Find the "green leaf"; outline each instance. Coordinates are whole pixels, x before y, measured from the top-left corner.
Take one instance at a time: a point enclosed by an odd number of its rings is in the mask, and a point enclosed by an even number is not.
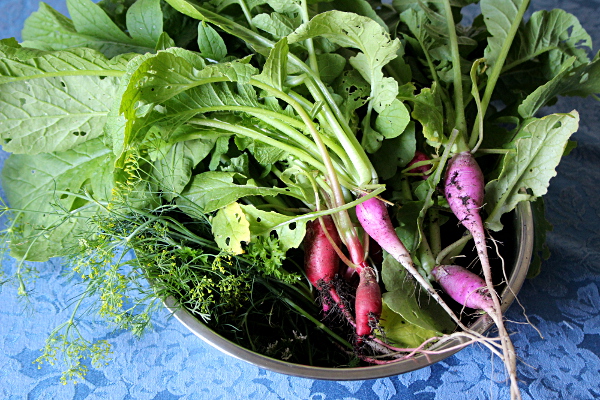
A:
[[[139,44],[118,28],[106,14],[103,10],[89,0],[70,0],[68,3],[71,15],[78,19],[75,23],[46,4],[41,2],[39,10],[31,14],[26,21],[22,33],[23,40],[22,46],[50,51],[71,48],[87,47],[100,51],[107,57],[111,58],[120,54],[153,52],[155,46],[147,47]]]
[[[284,37],[272,48],[260,74],[255,78],[279,90],[283,90],[283,84],[287,75],[287,60],[289,49],[287,39]]]
[[[554,114],[538,119],[531,120],[523,126],[515,142],[515,151],[506,154],[503,158],[501,174],[497,178],[487,183],[485,190],[486,194],[484,202],[489,215],[486,221],[487,228],[497,231],[503,229],[500,220],[502,215],[513,210],[520,201],[532,201],[546,193],[552,177],[556,176],[556,168],[565,151],[570,136],[578,129],[579,115],[575,110],[568,114]]]
[[[329,84],[333,82],[343,72],[346,65],[346,59],[342,56],[336,53],[323,53],[316,56],[319,69],[319,76],[323,82]]]
[[[404,320],[421,328],[427,330],[440,334],[451,332],[455,326],[451,319],[447,314],[427,293],[420,289],[420,286],[411,278],[407,274],[405,269],[394,259],[390,255],[386,255],[382,267],[382,279],[385,285],[386,291],[383,296],[384,301],[390,309],[401,316]]]
[[[154,163],[153,175],[163,192],[163,196],[169,201],[178,196],[191,180],[193,168],[209,154],[215,144],[216,140],[212,138],[181,141],[176,143],[163,150],[155,152],[162,156]]]
[[[263,237],[267,237],[275,233],[280,242],[282,251],[286,251],[291,248],[298,248],[302,242],[306,232],[306,226],[307,220],[297,221],[291,221],[297,218],[296,216],[288,216],[273,211],[269,212],[257,209],[256,207],[249,205],[240,205],[250,225],[250,233],[253,238],[258,236]]]
[[[552,101],[559,95],[579,96],[584,97],[600,93],[600,58],[596,58],[592,62],[573,68],[575,61],[575,57],[563,63],[563,70],[558,73],[555,77],[545,84],[539,87],[533,92],[527,96],[523,102],[519,105],[518,112],[524,118],[532,117],[543,107]]]
[[[350,64],[356,69],[371,86],[371,101],[376,112],[380,112],[395,99],[398,92],[398,84],[393,78],[384,77],[382,69],[385,65],[397,56],[397,52],[401,42],[397,39],[392,40],[387,32],[374,20],[356,14],[338,11],[329,11],[317,15],[299,28],[292,34],[288,36],[289,44],[294,43],[319,36],[327,39],[341,46],[358,49],[362,51],[349,59]]]
[[[340,108],[344,114],[346,119],[350,120],[356,110],[364,105],[368,102],[370,91],[369,85],[356,70],[346,70],[336,80],[333,85],[336,93],[341,96],[342,100]]]
[[[203,22],[198,25],[198,39],[197,41],[200,53],[204,57],[217,61],[221,61],[227,54],[227,48],[225,42],[215,29]]]
[[[279,194],[291,194],[290,191],[284,188],[257,186],[251,183],[243,184],[238,184],[234,183],[234,178],[239,177],[239,174],[228,172],[224,172],[210,171],[195,175],[191,183],[182,193],[177,203],[183,206],[192,206],[199,209],[204,213],[209,213],[225,206],[243,197],[250,196],[275,196]]]
[[[416,148],[415,123],[412,120],[401,135],[395,138],[384,140],[379,150],[372,157],[374,166],[381,180],[388,180],[395,176],[399,167],[404,167],[411,161],[415,154]]]
[[[293,19],[285,15],[278,13],[272,13],[270,14],[262,13],[253,17],[252,22],[255,27],[270,34],[277,41],[284,37],[288,36],[290,34],[299,26],[300,18]]]
[[[575,16],[560,9],[555,9],[550,11],[544,10],[534,12],[529,21],[518,29],[516,43],[511,48],[507,60],[506,70],[525,62],[539,57],[544,53],[549,52],[547,64],[551,77],[557,74],[563,67],[564,62],[573,57],[577,59],[575,66],[589,62],[587,52],[592,49],[591,38],[581,25],[579,21]]]
[[[240,136],[235,136],[235,142],[239,150],[248,150],[254,157],[258,163],[264,166],[269,166],[276,163],[278,161],[284,160],[288,155],[284,150],[270,145],[263,142],[246,137]]]
[[[424,137],[431,146],[438,147],[443,144],[446,140],[443,130],[444,124],[444,118],[441,98],[440,97],[434,86],[434,88],[423,88],[419,94],[414,97],[414,103],[412,117],[422,125]]]
[[[408,251],[412,253],[417,251],[420,239],[419,224],[419,216],[424,206],[425,202],[423,201],[407,201],[402,204],[401,208],[394,217],[398,222],[398,227],[395,229],[398,236],[408,249]]]
[[[102,134],[108,113],[117,95],[119,84],[119,77],[124,74],[128,57],[119,57],[109,61],[101,54],[91,49],[73,49],[62,51],[43,53],[32,58],[30,52],[17,50],[8,58],[0,58],[0,135],[4,149],[9,152],[33,154],[66,150]],[[0,47],[0,51],[7,53],[7,47]]]
[[[216,82],[234,81],[244,85],[257,71],[245,59],[206,66],[203,59],[196,53],[176,48],[172,48],[143,59],[130,74],[119,108],[125,119],[125,129],[119,138],[123,143],[117,146],[125,151],[144,142],[149,128],[157,123],[161,123],[166,132],[173,131],[196,115],[200,107],[230,105],[257,105],[256,94],[238,84],[239,91],[234,93],[226,84],[217,85]],[[254,99],[248,96],[253,93]]]
[[[400,314],[393,311],[384,299],[380,323],[385,330],[386,338],[397,346],[407,348],[417,348],[426,340],[439,335],[435,331],[424,329],[417,325],[411,323],[404,319]]]
[[[136,0],[128,10],[126,16],[127,29],[134,41],[139,45],[155,48],[163,32],[163,15],[160,0]]]
[[[80,34],[98,38],[108,41],[123,42],[132,42],[131,38],[120,29],[100,7],[90,0],[66,0],[67,7],[76,31]]]
[[[68,193],[79,194],[84,190],[100,201],[110,199],[113,183],[112,177],[113,167],[112,151],[98,138],[81,144],[73,149],[62,152],[33,155],[11,155],[6,162],[2,172],[3,176],[3,185],[10,207],[14,209],[14,219],[16,223],[16,235],[11,244],[11,254],[14,258],[35,261],[45,261],[50,258],[67,254],[77,243],[78,235],[88,229],[86,219],[99,211],[96,206],[80,211],[73,211],[87,203],[81,199]]]
[[[382,134],[384,138],[389,139],[397,137],[403,133],[410,121],[410,115],[408,110],[404,104],[396,98],[392,103],[383,110],[377,117],[375,123],[375,128]]]
[[[513,40],[509,37],[512,24],[517,19],[519,8],[523,2],[528,0],[511,0],[505,1],[485,0],[481,0],[480,5],[485,24],[490,35],[487,39],[488,43],[484,51],[484,55],[487,64],[492,67],[488,71],[492,70],[496,62],[506,40]]]
[[[235,22],[223,15],[219,14],[221,4],[225,6],[232,4],[237,3],[237,0],[232,0],[218,1],[216,12],[201,6],[197,3],[189,0],[166,0],[171,6],[181,13],[190,17],[203,21],[209,22],[217,26],[226,32],[242,40],[260,54],[266,55],[274,43],[258,33]]]
[[[383,19],[379,15],[373,6],[366,0],[355,0],[351,1],[341,0],[329,0],[325,3],[321,5],[331,10],[336,10],[353,13],[363,16],[367,17],[375,21],[388,33],[388,27]]]
[[[246,219],[243,211],[238,203],[233,202],[218,211],[211,221],[213,235],[216,243],[221,249],[229,253],[236,255],[244,253],[242,243],[247,243],[251,241],[250,230],[250,224]]]

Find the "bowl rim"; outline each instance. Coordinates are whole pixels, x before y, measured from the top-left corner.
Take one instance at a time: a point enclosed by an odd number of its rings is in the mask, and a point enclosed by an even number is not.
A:
[[[228,355],[261,368],[287,375],[305,378],[323,380],[341,380],[345,381],[374,379],[387,377],[409,372],[431,365],[449,357],[461,350],[458,346],[465,343],[466,339],[456,338],[445,343],[437,348],[441,353],[427,356],[419,355],[413,358],[388,364],[357,367],[321,367],[292,363],[266,356],[252,351],[230,341],[217,333],[203,323],[184,308],[178,307],[176,299],[168,296],[164,301],[165,306],[177,320],[196,336],[214,348]],[[526,278],[533,253],[534,239],[534,225],[532,208],[529,202],[522,202],[517,205],[515,214],[518,249],[515,259],[515,267],[510,275],[508,283],[502,293],[502,309],[504,313],[514,301]],[[493,323],[487,315],[482,315],[471,324],[471,328],[478,332],[483,333],[492,327]]]

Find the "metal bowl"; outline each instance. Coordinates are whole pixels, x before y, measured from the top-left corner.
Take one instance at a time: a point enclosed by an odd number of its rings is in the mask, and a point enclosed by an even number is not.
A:
[[[165,302],[166,306],[183,325],[201,339],[213,347],[228,355],[265,369],[288,375],[313,379],[332,380],[361,380],[374,379],[392,376],[416,370],[430,365],[449,357],[457,352],[456,346],[464,343],[463,339],[455,339],[435,349],[441,353],[427,357],[420,355],[410,359],[387,364],[348,368],[331,368],[297,364],[271,358],[249,350],[234,343],[214,332],[186,310],[176,306],[176,299],[168,298]],[[514,215],[515,240],[513,268],[510,272],[508,284],[502,293],[502,308],[505,312],[515,299],[515,295],[519,292],[526,277],[531,260],[534,238],[533,214],[529,202],[524,202],[519,204]],[[474,321],[470,326],[474,330],[484,334],[493,324],[490,318],[484,315]]]

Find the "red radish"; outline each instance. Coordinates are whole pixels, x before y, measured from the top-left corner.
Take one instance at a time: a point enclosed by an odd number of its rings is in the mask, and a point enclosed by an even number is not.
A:
[[[479,276],[461,266],[455,265],[439,265],[433,269],[432,274],[445,292],[453,299],[465,307],[476,309],[481,309],[487,311],[493,310],[493,302],[491,296],[484,280]]]
[[[417,173],[421,174],[421,178],[425,180],[429,177],[428,173],[431,168],[431,165],[420,165],[408,171],[408,172],[413,173]],[[426,154],[418,150],[417,150],[412,160],[406,165],[409,167],[418,162],[430,160],[430,157]]]
[[[380,288],[375,271],[372,267],[367,266],[361,270],[359,276],[360,280],[356,292],[355,306],[356,320],[356,334],[359,341],[364,337],[371,334],[374,326],[378,321],[382,311],[382,297]]]
[[[514,347],[504,325],[500,301],[499,297],[493,287],[491,268],[487,252],[485,229],[479,212],[483,204],[484,194],[484,179],[482,171],[470,151],[466,151],[457,154],[450,159],[446,171],[444,192],[451,210],[461,223],[472,235],[482,267],[486,284],[494,306],[487,311],[497,327],[501,340],[505,365],[511,381],[511,392],[520,399],[516,373],[516,356]]]
[[[308,279],[314,287],[319,288],[332,282],[339,271],[339,258],[335,250],[325,232],[319,220],[318,219],[307,223],[306,234],[304,241],[304,249],[305,255],[304,259],[305,271]],[[328,233],[335,245],[340,246],[341,242],[333,220],[329,215],[322,218]]]
[[[333,243],[331,243],[318,219],[307,223],[306,233],[304,241],[304,265],[306,275],[311,284],[321,292],[326,291],[335,304],[342,304],[341,299],[333,285],[333,281],[339,273],[339,258],[337,253],[333,245],[339,246],[341,245],[341,241],[332,218],[329,216],[323,216],[322,220]],[[324,300],[323,305],[324,311],[329,311],[329,304]]]

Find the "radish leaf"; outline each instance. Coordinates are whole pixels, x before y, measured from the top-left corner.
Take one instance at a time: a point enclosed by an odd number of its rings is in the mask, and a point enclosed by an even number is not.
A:
[[[502,215],[513,210],[520,201],[532,201],[546,193],[551,179],[556,175],[556,168],[565,151],[570,136],[578,129],[579,115],[575,110],[568,114],[553,114],[540,119],[534,119],[524,125],[515,141],[515,151],[506,154],[503,159],[502,170],[498,178],[489,182],[485,189],[485,207],[489,214],[486,223],[488,228],[497,231],[503,229],[500,220]]]

